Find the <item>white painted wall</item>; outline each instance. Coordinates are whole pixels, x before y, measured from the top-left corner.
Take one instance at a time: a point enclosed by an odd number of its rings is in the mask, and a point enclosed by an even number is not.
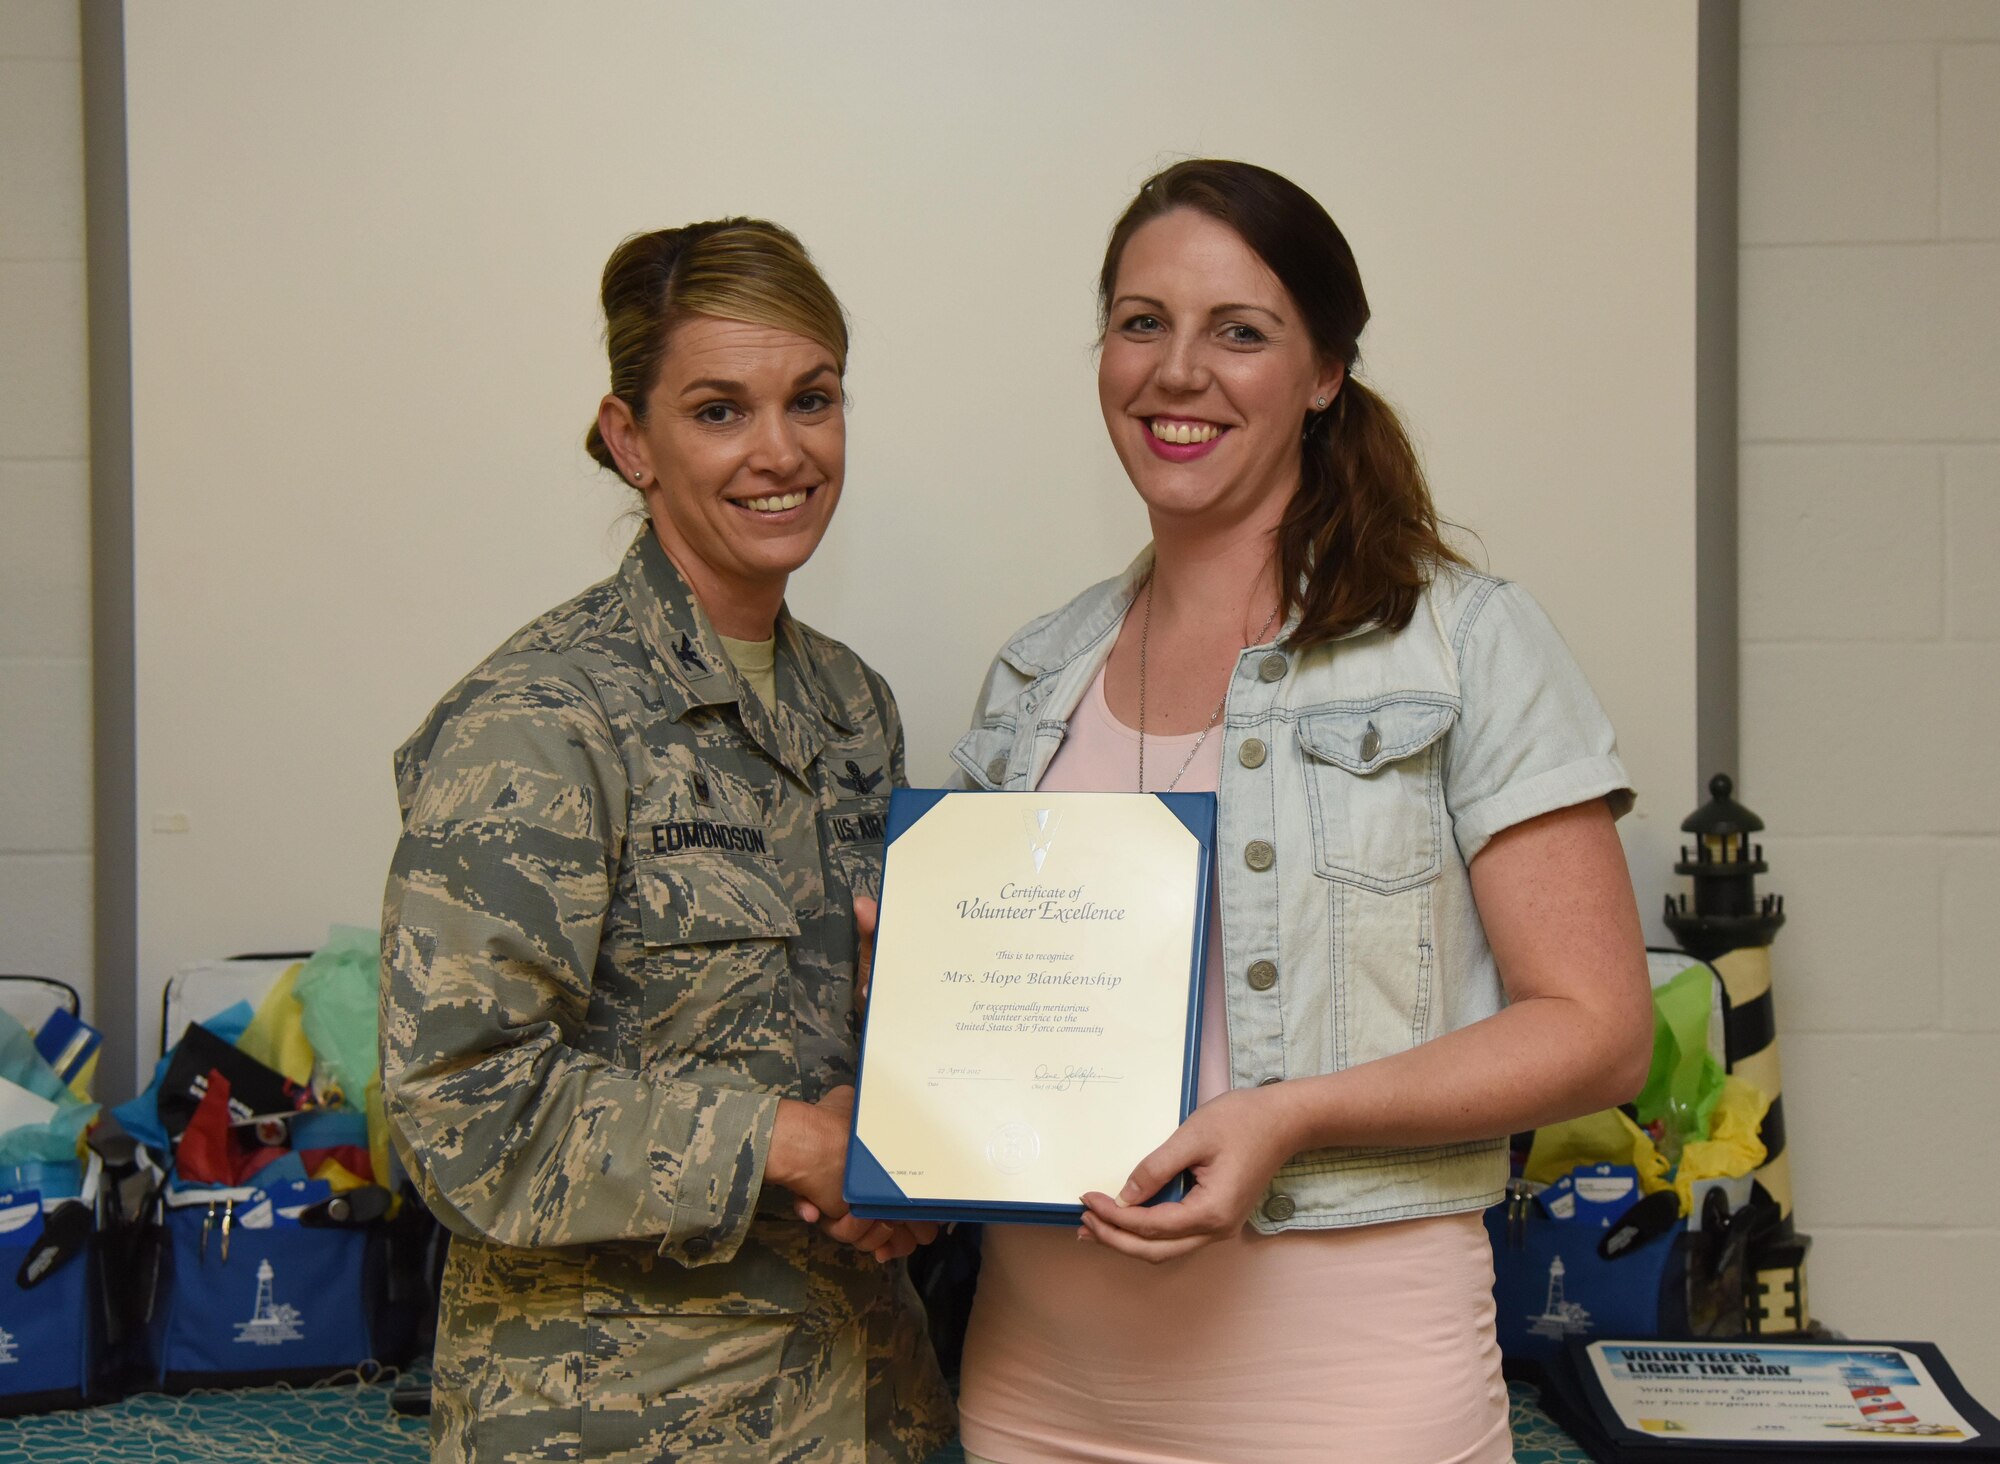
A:
[[[607,571],[624,539],[622,492],[597,480],[578,444],[604,380],[593,291],[603,257],[629,231],[731,212],[767,213],[798,229],[853,312],[849,491],[830,539],[795,587],[794,606],[886,671],[908,714],[915,776],[938,778],[988,656],[1010,628],[1128,560],[1144,522],[1104,439],[1092,389],[1092,277],[1109,223],[1148,171],[1178,153],[1244,155],[1284,170],[1325,199],[1356,245],[1376,308],[1366,369],[1410,413],[1447,514],[1481,531],[1491,563],[1543,596],[1603,691],[1646,799],[1628,827],[1649,913],[1668,879],[1674,826],[1693,800],[1692,334],[1695,35],[1693,7],[1262,5],[1123,3],[941,6],[897,0],[850,8],[632,3],[271,6],[258,0],[127,8],[135,408],[140,1022],[174,966],[197,955],[317,941],[329,920],[371,922],[396,826],[388,754],[445,688],[513,627]]]
[[[1993,1121],[2000,1054],[2000,964],[1992,919],[2000,881],[2000,299],[2000,4],[1990,0],[1748,0],[1743,13],[1741,152],[1741,353],[1742,797],[1768,821],[1769,886],[1786,894],[1790,919],[1772,953],[1799,1221],[1814,1238],[1812,1309],[1852,1337],[1934,1337],[1989,1408],[2000,1403],[2000,1129]]]
[[[90,545],[85,346],[83,137],[77,0],[8,0],[0,6],[0,972],[42,974],[69,981],[88,1002],[92,992],[91,847]]]

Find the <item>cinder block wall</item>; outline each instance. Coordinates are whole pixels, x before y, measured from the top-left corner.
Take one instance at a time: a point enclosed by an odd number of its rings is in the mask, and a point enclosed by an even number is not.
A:
[[[60,976],[90,997],[92,936],[90,621],[82,108],[78,0],[0,0],[0,971]]]
[[[1741,586],[1743,799],[1768,822],[1769,887],[1785,893],[1790,917],[1772,956],[1799,1216],[1816,1241],[1810,1272],[1814,1311],[1850,1336],[1935,1338],[1990,1408],[2000,1399],[2000,945],[2000,0],[1746,0],[1741,51]]]

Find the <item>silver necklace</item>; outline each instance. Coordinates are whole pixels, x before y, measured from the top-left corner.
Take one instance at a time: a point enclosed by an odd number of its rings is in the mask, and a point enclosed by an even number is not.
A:
[[[1149,574],[1146,584],[1146,605],[1143,613],[1139,671],[1139,715],[1138,788],[1141,793],[1146,791],[1144,767],[1145,747],[1147,661],[1153,591],[1153,581]],[[1218,701],[1209,719],[1171,780],[1162,791],[1171,792],[1175,788],[1222,714],[1226,704],[1228,689],[1226,681],[1223,696]],[[1275,621],[1277,610],[1275,606],[1251,644],[1261,643]]]

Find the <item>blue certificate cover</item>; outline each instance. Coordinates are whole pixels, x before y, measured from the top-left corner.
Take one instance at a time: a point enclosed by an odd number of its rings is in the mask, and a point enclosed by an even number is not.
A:
[[[1187,1117],[1195,1101],[1215,829],[1215,799],[1211,793],[1005,793],[898,789],[891,797],[879,937],[867,1014],[843,1195],[854,1213],[873,1218],[1077,1225],[1087,1189],[1116,1194],[1134,1167]],[[1177,1178],[1157,1198],[1179,1199],[1185,1182]]]

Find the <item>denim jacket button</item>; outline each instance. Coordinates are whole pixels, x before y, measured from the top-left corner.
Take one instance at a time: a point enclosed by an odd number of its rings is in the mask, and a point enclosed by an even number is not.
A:
[[[1274,963],[1261,958],[1250,965],[1247,972],[1248,983],[1254,991],[1267,991],[1277,983],[1277,969]]]
[[[1263,741],[1254,737],[1245,739],[1239,746],[1239,763],[1246,768],[1253,769],[1260,767],[1266,759],[1267,749]]]
[[[1007,769],[1007,760],[1005,756],[997,756],[989,762],[986,769],[988,780],[997,784],[1004,781]]]
[[[1282,653],[1274,651],[1263,657],[1258,666],[1258,674],[1260,679],[1266,682],[1273,682],[1283,679],[1289,668],[1286,656]]]
[[[1269,842],[1262,840],[1252,840],[1245,846],[1244,856],[1247,864],[1252,870],[1262,872],[1270,869],[1275,861],[1275,850]]]
[[[1269,1220],[1282,1223],[1291,1219],[1297,1211],[1295,1201],[1288,1194],[1278,1193],[1270,1196],[1263,1205],[1263,1212]]]
[[[1273,1074],[1265,1077],[1259,1080],[1259,1086],[1269,1086],[1277,1084],[1283,1080],[1281,1076]]]
[[[1371,721],[1367,726],[1360,747],[1360,755],[1363,760],[1371,760],[1379,753],[1381,746],[1381,739],[1378,729]]]

